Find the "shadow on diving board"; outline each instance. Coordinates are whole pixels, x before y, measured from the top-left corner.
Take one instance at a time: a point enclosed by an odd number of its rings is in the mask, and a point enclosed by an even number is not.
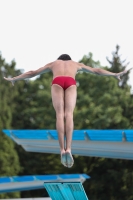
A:
[[[88,200],[87,196],[84,189],[82,185],[82,183],[72,182],[64,183],[60,183],[56,182],[58,183],[44,183],[44,187],[45,187],[48,193],[52,200]]]

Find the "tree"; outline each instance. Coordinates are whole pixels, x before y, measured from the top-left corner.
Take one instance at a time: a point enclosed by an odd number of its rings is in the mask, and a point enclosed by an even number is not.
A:
[[[18,88],[18,95],[14,98],[15,106],[13,113],[13,115],[12,126],[16,129],[44,129],[42,128],[50,129],[55,128],[55,113],[52,105],[52,101],[50,93],[50,87],[52,78],[51,74],[43,74],[42,76],[38,77],[35,81],[29,80],[29,82],[21,81],[20,81],[16,83]]]
[[[130,62],[126,63],[125,62],[126,60],[121,61],[121,59],[119,55],[120,46],[118,45],[116,45],[116,49],[112,54],[112,60],[111,62],[107,56],[107,60],[110,64],[112,66],[108,69],[112,72],[117,73],[125,70],[129,63]],[[129,72],[125,75],[124,75],[119,83],[119,86],[123,88],[126,86],[127,86],[127,82],[129,78],[129,73],[131,72]]]
[[[133,129],[133,118],[131,115],[131,111],[133,108],[133,100],[130,93],[130,86],[127,85],[125,88],[121,89],[117,84],[117,80],[111,77],[99,76],[94,75],[90,74],[79,73],[77,77],[78,89],[78,93],[77,104],[74,115],[75,129]],[[133,199],[132,184],[131,184],[133,176],[131,168],[133,161],[129,160],[129,161],[124,160],[90,157],[92,158],[87,157],[75,156],[75,164],[72,170],[76,171],[77,165],[80,173],[86,173],[91,176],[91,180],[85,182],[85,188],[88,195],[90,199],[100,200],[110,199],[108,200],[123,199]],[[89,57],[85,56],[79,61],[91,66],[95,62]],[[101,67],[99,62],[96,67]],[[109,69],[106,67],[107,71]]]
[[[100,62],[98,61],[94,61],[93,59],[93,55],[90,51],[88,54],[89,55],[84,55],[83,58],[78,62],[84,63],[86,65],[96,68],[101,67]]]
[[[12,86],[6,82],[4,81],[3,77],[4,75],[8,76],[10,73],[10,75],[14,75],[15,73],[15,62],[13,61],[12,60],[11,64],[7,64],[4,59],[3,60],[1,53],[0,55],[0,176],[12,176],[17,175],[20,170],[19,159],[16,150],[15,150],[13,141],[11,140],[2,133],[2,129],[11,129],[12,116],[12,112],[14,105],[12,104],[13,94]],[[1,193],[0,198],[8,198],[19,197],[19,193],[9,193],[7,194],[2,194]]]

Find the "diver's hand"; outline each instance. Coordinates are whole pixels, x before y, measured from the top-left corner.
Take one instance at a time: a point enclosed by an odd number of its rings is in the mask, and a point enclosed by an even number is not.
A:
[[[4,79],[11,82],[14,87],[15,80],[12,78],[8,78],[4,77]]]
[[[119,80],[121,80],[121,76],[127,73],[131,70],[133,69],[133,68],[130,68],[130,69],[122,71],[123,72],[116,73],[115,77]]]

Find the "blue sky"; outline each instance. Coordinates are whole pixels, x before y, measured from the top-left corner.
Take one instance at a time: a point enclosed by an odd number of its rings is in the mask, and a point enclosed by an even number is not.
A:
[[[69,53],[73,60],[78,61],[86,54],[92,51],[94,60],[99,60],[103,66],[106,65],[110,66],[106,60],[106,55],[111,59],[111,54],[117,44],[120,45],[120,54],[122,54],[121,58],[130,62],[127,68],[133,67],[133,58],[132,54],[133,50],[133,23],[132,0],[66,0],[0,0],[0,23],[1,27],[0,32],[0,50],[4,58],[9,62],[14,59],[17,63],[16,67],[19,69],[24,69],[24,71],[33,70],[43,66],[47,63],[55,60],[61,53]],[[133,86],[133,70],[132,70],[129,83]]]

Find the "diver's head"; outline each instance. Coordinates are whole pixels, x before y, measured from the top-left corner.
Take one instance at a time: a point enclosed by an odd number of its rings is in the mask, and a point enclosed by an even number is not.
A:
[[[59,56],[57,60],[64,60],[62,61],[72,60],[70,56],[67,54],[63,54]]]

